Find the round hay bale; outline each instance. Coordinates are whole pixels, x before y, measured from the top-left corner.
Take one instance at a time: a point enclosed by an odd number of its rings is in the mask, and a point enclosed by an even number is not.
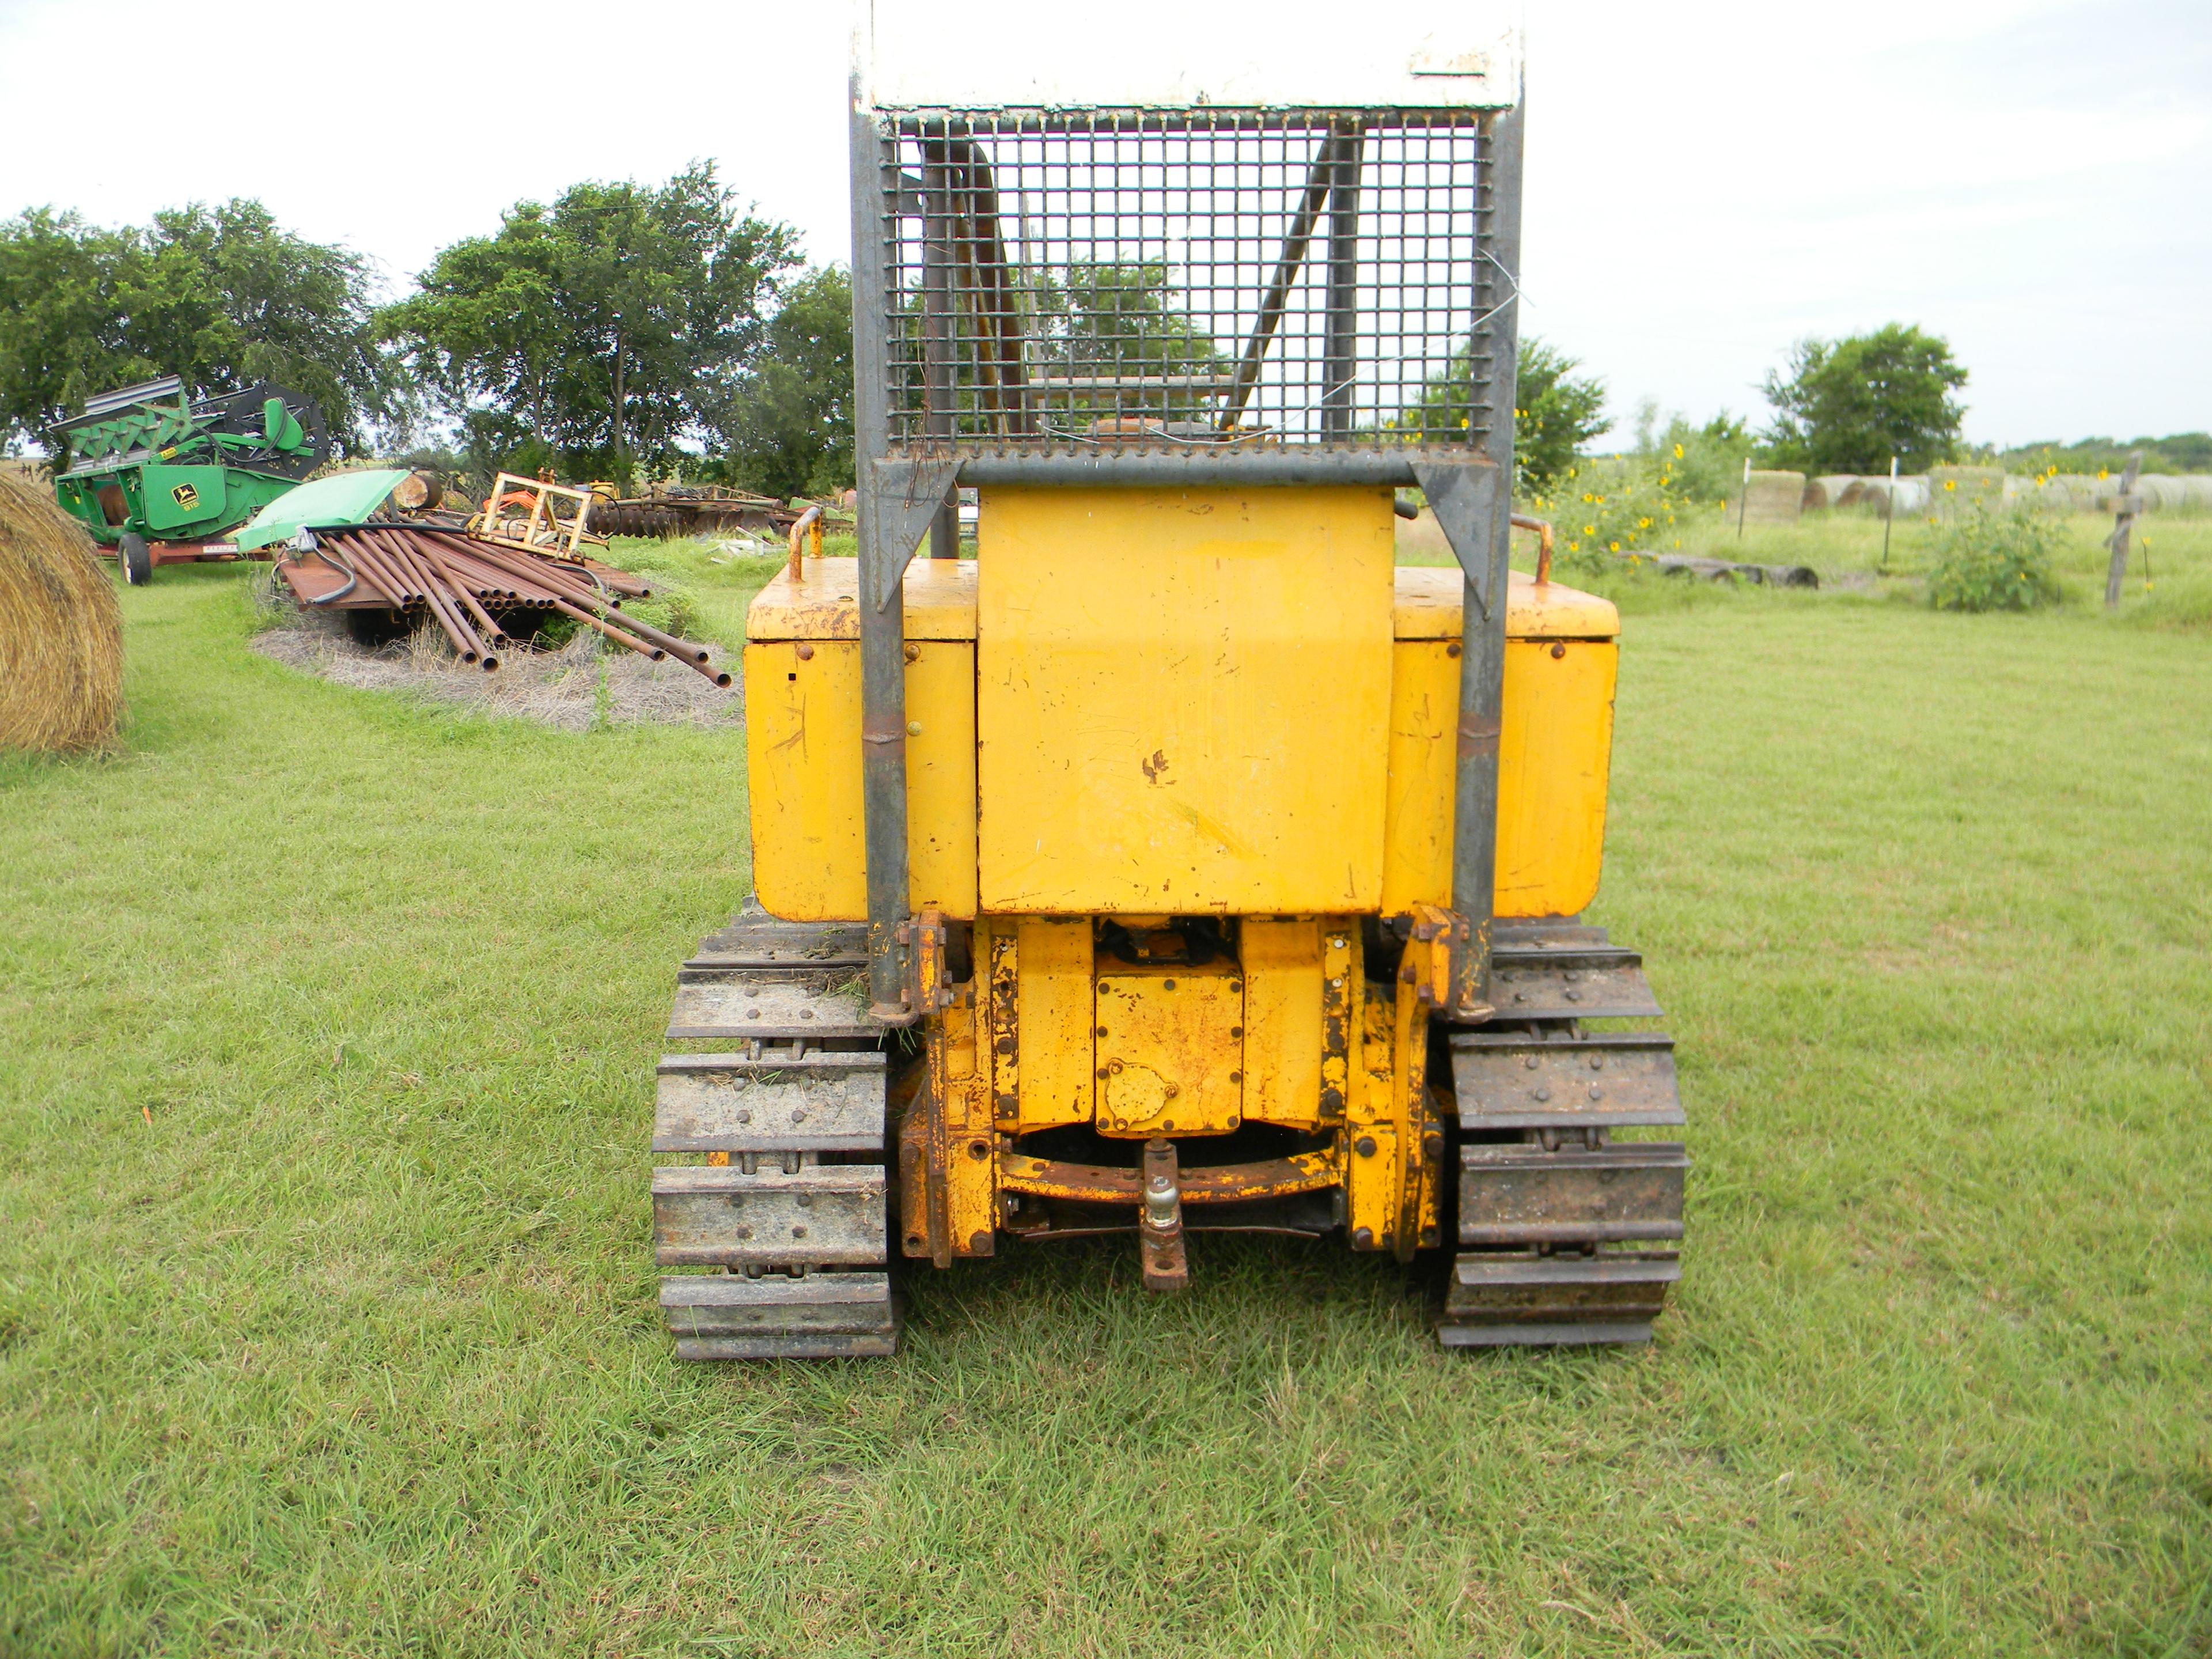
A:
[[[2170,475],[2144,474],[2138,477],[2137,492],[2143,499],[2145,511],[2167,511],[2181,509],[2188,504],[2187,485],[2182,478]]]
[[[14,468],[0,469],[0,747],[44,752],[79,750],[106,745],[115,738],[120,718],[123,652],[120,611],[112,583],[94,555],[89,536],[57,506],[44,482]]]
[[[1786,523],[1797,521],[1802,509],[1806,482],[1805,474],[1792,471],[1753,471],[1749,474],[1747,495],[1741,508],[1741,517],[1751,523]]]
[[[1804,511],[1847,507],[1857,502],[1864,492],[1866,481],[1856,475],[1824,475],[1811,479],[1806,485],[1802,504]]]
[[[2186,509],[2194,512],[2212,511],[2212,475],[2189,475],[2183,479],[2186,489]]]
[[[1894,480],[1895,511],[1899,517],[1917,514],[1927,511],[1929,501],[1929,479],[1925,475],[1904,475]],[[1857,504],[1879,518],[1891,515],[1893,483],[1887,477],[1867,477]]]
[[[2072,511],[2085,512],[2094,510],[2105,487],[2093,475],[2082,473],[2053,475],[2046,487],[2048,491],[2063,492],[2063,504]],[[2062,498],[2054,496],[2054,505],[2061,504]]]

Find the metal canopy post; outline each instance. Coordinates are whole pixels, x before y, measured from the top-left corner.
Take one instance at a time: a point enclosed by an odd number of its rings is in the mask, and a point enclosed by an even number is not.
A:
[[[1490,955],[1495,894],[1499,752],[1510,574],[1510,540],[1517,372],[1517,279],[1518,276],[1525,92],[1522,102],[1486,119],[1487,258],[1477,270],[1486,317],[1469,342],[1470,427],[1486,404],[1488,413],[1485,449],[1492,467],[1486,510],[1486,581],[1478,582],[1470,568],[1463,594],[1462,666],[1457,748],[1452,909],[1469,924],[1474,937],[1452,951],[1452,1012],[1464,1020],[1490,1014]],[[1467,567],[1472,546],[1458,550]]]
[[[872,1017],[890,1024],[909,1024],[918,1017],[910,995],[903,604],[900,576],[914,544],[898,547],[900,515],[888,510],[875,463],[888,449],[890,390],[880,373],[861,372],[855,384],[856,509],[861,592],[862,750],[869,990]],[[897,216],[884,211],[884,164],[888,149],[857,76],[852,84],[850,149],[854,326],[856,363],[879,366],[886,350],[884,296],[889,254],[886,240],[897,234]]]
[[[1358,299],[1359,254],[1359,179],[1364,154],[1364,134],[1355,125],[1338,132],[1334,143],[1334,164],[1329,205],[1329,248],[1326,289],[1322,428],[1325,439],[1345,439],[1352,434],[1358,361]]]
[[[939,137],[927,147],[924,204],[924,281],[922,294],[927,435],[949,446],[956,430],[954,285],[954,238],[957,221],[954,197],[955,171],[950,161],[951,142]],[[957,496],[949,495],[931,521],[930,556],[933,559],[957,559],[958,535]]]

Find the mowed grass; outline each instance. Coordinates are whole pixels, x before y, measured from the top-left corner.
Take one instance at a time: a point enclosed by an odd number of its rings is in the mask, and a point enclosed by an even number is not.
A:
[[[677,961],[747,888],[741,745],[681,728],[562,734],[326,686],[255,657],[236,574],[169,569],[129,594],[130,746],[98,763],[0,763],[0,1650],[10,1655],[1487,1654],[2194,1655],[2212,1651],[2212,639],[2069,612],[2034,618],[1948,617],[1875,597],[1743,594],[1633,604],[1624,650],[1608,878],[1595,915],[1644,950],[1680,1041],[1693,1170],[1686,1274],[1649,1349],[1447,1356],[1427,1336],[1428,1284],[1333,1248],[1198,1239],[1188,1296],[1146,1297],[1129,1245],[1035,1249],[908,1282],[906,1347],[889,1363],[679,1366],[654,1308],[647,1192],[651,1075]]]

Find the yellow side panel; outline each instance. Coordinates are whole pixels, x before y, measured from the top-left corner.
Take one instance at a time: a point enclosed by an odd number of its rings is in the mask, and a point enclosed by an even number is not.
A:
[[[1496,914],[1510,917],[1578,914],[1595,896],[1601,871],[1618,647],[1607,640],[1512,640],[1507,645],[1501,738]],[[1442,641],[1401,641],[1396,645],[1389,732],[1386,864],[1381,908],[1386,914],[1403,914],[1415,901],[1449,904],[1459,659]]]
[[[1092,933],[1091,921],[1022,918],[1016,927],[1018,1088],[1022,1129],[1091,1120],[1094,1101]]]
[[[763,908],[792,921],[858,920],[866,913],[859,645],[852,640],[750,643],[744,653],[748,757],[755,885]],[[907,671],[909,855],[913,903],[964,920],[975,915],[975,823],[974,647],[964,641],[909,643]]]
[[[1455,726],[1459,679],[1457,648],[1440,641],[1401,641],[1394,647],[1394,673],[1389,736],[1385,870],[1381,908],[1386,915],[1406,915],[1415,902],[1449,904]]]
[[[1319,1122],[1322,1051],[1322,963],[1320,926],[1316,921],[1267,921],[1248,918],[1240,924],[1240,954],[1245,975],[1245,1023],[1243,1048],[1244,1114],[1252,1120],[1308,1127]]]
[[[1024,913],[1304,913],[1374,910],[1382,896],[1384,753],[1374,738],[1387,720],[1390,696],[1394,521],[1388,489],[1337,488],[1237,490],[985,489],[980,511],[978,631],[981,899],[988,909]]]

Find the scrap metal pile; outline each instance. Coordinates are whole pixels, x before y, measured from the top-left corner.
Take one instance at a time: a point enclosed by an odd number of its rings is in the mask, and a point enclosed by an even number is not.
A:
[[[527,520],[501,519],[495,511],[462,527],[422,521],[375,521],[303,528],[280,557],[278,569],[304,611],[381,609],[436,624],[464,663],[496,671],[501,648],[523,641],[549,614],[562,615],[652,660],[672,659],[724,688],[732,677],[712,663],[708,651],[623,611],[623,599],[650,596],[647,584],[582,553],[584,506],[570,519],[556,521],[550,504],[559,486],[531,485],[534,499]]]
[[[653,486],[642,496],[616,498],[610,485],[597,485],[591,516],[594,529],[604,535],[672,538],[703,533],[737,532],[780,538],[785,536],[803,511],[770,497],[714,486]]]

